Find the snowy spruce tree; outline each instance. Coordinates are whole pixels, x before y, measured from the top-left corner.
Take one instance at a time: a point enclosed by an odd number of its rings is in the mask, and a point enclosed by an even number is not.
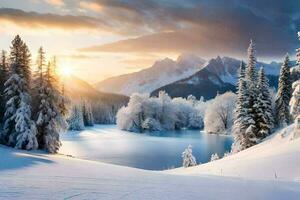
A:
[[[5,144],[16,148],[29,150],[34,149],[38,147],[36,136],[36,127],[34,121],[31,120],[31,108],[30,103],[31,99],[29,94],[31,77],[30,62],[30,54],[27,46],[17,34],[12,43],[10,55],[10,63],[8,80],[5,83],[4,97],[7,101],[5,106],[4,123],[3,131],[1,135],[1,141]]]
[[[289,58],[287,54],[282,65],[280,72],[278,87],[278,90],[275,103],[275,108],[276,124],[278,127],[282,127],[288,125],[291,121],[289,110],[289,103],[292,93],[292,89],[290,72],[289,65]]]
[[[293,119],[295,119],[299,116],[300,112],[300,80],[297,81],[296,81],[292,84],[293,92],[292,97],[289,104],[291,107],[290,112],[292,116]]]
[[[0,62],[0,125],[3,121],[3,120],[5,109],[6,100],[4,94],[5,87],[4,85],[7,80],[8,76],[8,66],[6,52],[4,51],[2,51],[0,59],[1,59]]]
[[[246,82],[244,79],[240,79],[239,82],[239,87],[237,93],[237,99],[235,111],[234,116],[234,122],[232,130],[232,134],[234,139],[234,142],[232,146],[232,152],[234,153],[238,152],[247,148],[248,144],[247,145],[248,141],[247,138],[246,131],[248,127],[248,120],[252,120],[249,118],[246,99],[247,95],[247,87]]]
[[[83,116],[84,126],[92,126],[94,125],[94,121],[91,105],[85,101],[84,100],[82,104],[82,108]]]
[[[73,105],[72,108],[70,116],[68,120],[69,130],[77,130],[75,131],[83,130],[84,128],[84,123],[83,118],[82,107],[78,105]]]
[[[248,63],[245,69],[242,63],[239,70],[239,76],[237,94],[237,99],[234,117],[233,133],[234,141],[232,148],[232,152],[238,152],[247,148],[255,144],[256,142],[252,140],[255,139],[255,131],[254,108],[254,102],[256,93],[255,92],[256,88],[255,84],[256,80],[255,64],[256,64],[255,52],[255,48],[254,44],[251,39],[248,51]]]
[[[232,148],[232,152],[235,153],[241,151],[254,145],[258,143],[270,133],[273,126],[273,122],[271,104],[271,100],[269,92],[268,84],[262,69],[259,76],[258,76],[256,69],[255,44],[251,41],[248,50],[248,62],[245,71],[245,75],[241,69],[241,71],[238,83],[237,97],[237,101],[235,111],[233,131],[234,142]]]
[[[65,119],[60,110],[60,106],[61,94],[59,90],[58,83],[58,79],[55,70],[56,64],[48,62],[48,65],[45,65],[45,54],[42,48],[40,48],[38,54],[38,72],[37,79],[40,81],[37,81],[39,89],[38,90],[38,95],[37,99],[39,100],[36,117],[36,123],[38,131],[37,139],[38,137],[39,148],[47,151],[50,153],[56,153],[59,149],[61,145],[59,137],[59,133],[65,131],[66,127],[66,123]]]
[[[259,71],[258,78],[258,85],[257,87],[259,92],[257,96],[257,98],[255,102],[255,110],[256,110],[258,131],[257,135],[258,139],[262,140],[270,134],[272,129],[273,129],[274,121],[272,110],[272,106],[270,94],[268,81],[265,75],[265,73],[263,67],[261,67]]]
[[[300,80],[296,81],[292,84],[293,91],[292,97],[290,103],[291,108],[290,112],[292,116],[295,121],[294,128],[293,139],[300,137]]]
[[[195,166],[197,165],[196,160],[192,153],[192,147],[190,144],[184,151],[182,154],[183,162],[183,167],[187,168],[188,167]]]
[[[257,82],[256,61],[256,51],[254,42],[251,39],[250,44],[248,50],[248,61],[246,69],[245,80],[247,84],[247,88],[246,92],[248,93],[246,96],[246,105],[245,105],[248,110],[247,117],[247,121],[248,123],[246,131],[246,135],[248,142],[247,146],[252,146],[258,143],[259,141],[257,137],[258,128],[257,125],[257,115],[256,111],[255,106],[256,99],[259,92],[257,88]]]

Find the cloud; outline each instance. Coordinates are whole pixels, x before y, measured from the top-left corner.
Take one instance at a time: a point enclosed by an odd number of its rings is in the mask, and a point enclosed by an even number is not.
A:
[[[244,50],[247,46],[250,38],[254,39],[258,46],[258,53],[265,56],[283,55],[287,52],[293,53],[297,45],[297,32],[300,27],[299,0],[263,0],[254,0],[250,1],[242,0],[211,0],[207,1],[191,0],[149,0],[145,1],[137,0],[122,1],[118,0],[90,0],[84,1],[80,0],[62,1],[65,9],[70,11],[73,15],[65,15],[30,12],[12,9],[0,8],[0,20],[8,21],[21,26],[29,26],[35,28],[56,28],[67,30],[83,29],[109,32],[115,34],[120,34],[128,39],[108,44],[89,47],[82,50],[87,51],[114,52],[172,52],[195,51],[208,56],[215,54],[244,54]],[[81,16],[78,8],[86,10],[86,16]]]
[[[61,6],[65,5],[64,2],[64,0],[45,0],[45,2],[47,2],[49,4],[56,6]]]
[[[100,12],[103,8],[102,6],[94,2],[89,2],[81,1],[79,4],[81,8],[89,10],[96,12]]]
[[[281,0],[275,2],[270,0],[262,1],[257,0],[251,1],[234,0],[228,1],[197,1],[189,0],[184,3],[181,1],[172,1],[172,5],[168,0],[164,1],[140,1],[136,0],[128,1],[111,1],[100,0],[94,1],[103,7],[103,11],[113,20],[125,21],[125,27],[128,23],[133,26],[136,25],[137,29],[144,30],[144,35],[103,45],[97,45],[81,49],[83,51],[116,52],[177,52],[192,51],[208,57],[218,54],[237,55],[244,55],[250,39],[256,40],[259,55],[267,57],[270,56],[282,56],[287,52],[293,53],[297,45],[297,31],[300,27],[300,16],[298,12],[300,8],[300,4],[293,0],[288,2]]]
[[[98,29],[107,30],[105,22],[95,18],[86,16],[70,15],[62,15],[46,13],[46,14],[42,13],[32,12],[27,12],[17,9],[4,8],[0,8],[0,21],[5,22],[11,23],[22,27],[37,28],[41,28],[45,29],[56,28],[64,30],[88,29],[96,30]]]

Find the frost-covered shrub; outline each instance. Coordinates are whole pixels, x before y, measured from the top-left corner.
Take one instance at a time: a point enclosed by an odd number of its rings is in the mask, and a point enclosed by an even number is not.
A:
[[[229,92],[228,92],[221,95],[216,96],[207,107],[206,112],[205,110],[204,125],[204,130],[208,133],[222,134],[226,134],[230,132],[233,122],[233,113],[235,105],[236,97],[235,93]]]
[[[184,151],[182,154],[183,162],[183,167],[188,167],[195,166],[197,165],[195,157],[192,154],[192,147],[190,144]]]
[[[214,161],[219,159],[219,157],[217,153],[211,155],[211,160],[209,161]]]
[[[159,121],[155,120],[157,119],[151,118],[146,118],[143,122],[142,127],[143,129],[151,131],[160,131],[161,129],[161,127]]]
[[[77,131],[85,129],[84,128],[84,123],[82,109],[80,105],[74,105],[72,108],[70,117],[69,118],[67,121],[69,126],[69,130],[77,130]]]
[[[187,99],[183,98],[176,98],[172,99],[168,94],[164,92],[160,92],[158,97],[151,97],[147,94],[139,94],[137,93],[132,95],[129,102],[127,106],[120,109],[117,114],[117,125],[120,129],[129,131],[138,132],[148,131],[171,130],[185,128],[195,129],[199,129],[203,127],[203,108],[205,104],[202,99],[200,102],[191,96]]]

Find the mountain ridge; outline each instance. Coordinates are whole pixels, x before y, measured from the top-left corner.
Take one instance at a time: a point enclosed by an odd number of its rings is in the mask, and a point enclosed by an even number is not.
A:
[[[189,77],[182,79],[170,84],[164,86],[155,90],[150,94],[153,96],[157,96],[159,91],[162,90],[166,91],[171,97],[186,97],[189,95],[193,95],[198,98],[203,97],[208,100],[215,97],[219,93],[223,93],[227,91],[231,91],[235,92],[237,79],[237,74],[240,64],[243,61],[241,60],[229,57],[222,57],[218,56],[208,61],[207,65],[197,72]],[[267,76],[269,80],[270,86],[276,88],[278,83],[278,77],[280,69],[281,63],[273,62],[269,63],[257,62],[256,67],[264,66],[265,71]]]
[[[95,86],[99,91],[108,92],[106,91],[119,94],[130,95],[135,92],[144,93],[149,93],[158,88],[168,84],[187,77],[193,74],[202,68],[205,64],[205,60],[197,56],[190,54],[182,54],[175,60],[168,58],[156,61],[151,67],[133,73],[112,77],[100,82],[96,83]]]

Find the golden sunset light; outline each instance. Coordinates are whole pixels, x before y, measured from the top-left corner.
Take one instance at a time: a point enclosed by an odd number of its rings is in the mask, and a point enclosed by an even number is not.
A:
[[[0,200],[48,199],[155,200],[300,200],[300,12],[300,0],[0,0]]]

